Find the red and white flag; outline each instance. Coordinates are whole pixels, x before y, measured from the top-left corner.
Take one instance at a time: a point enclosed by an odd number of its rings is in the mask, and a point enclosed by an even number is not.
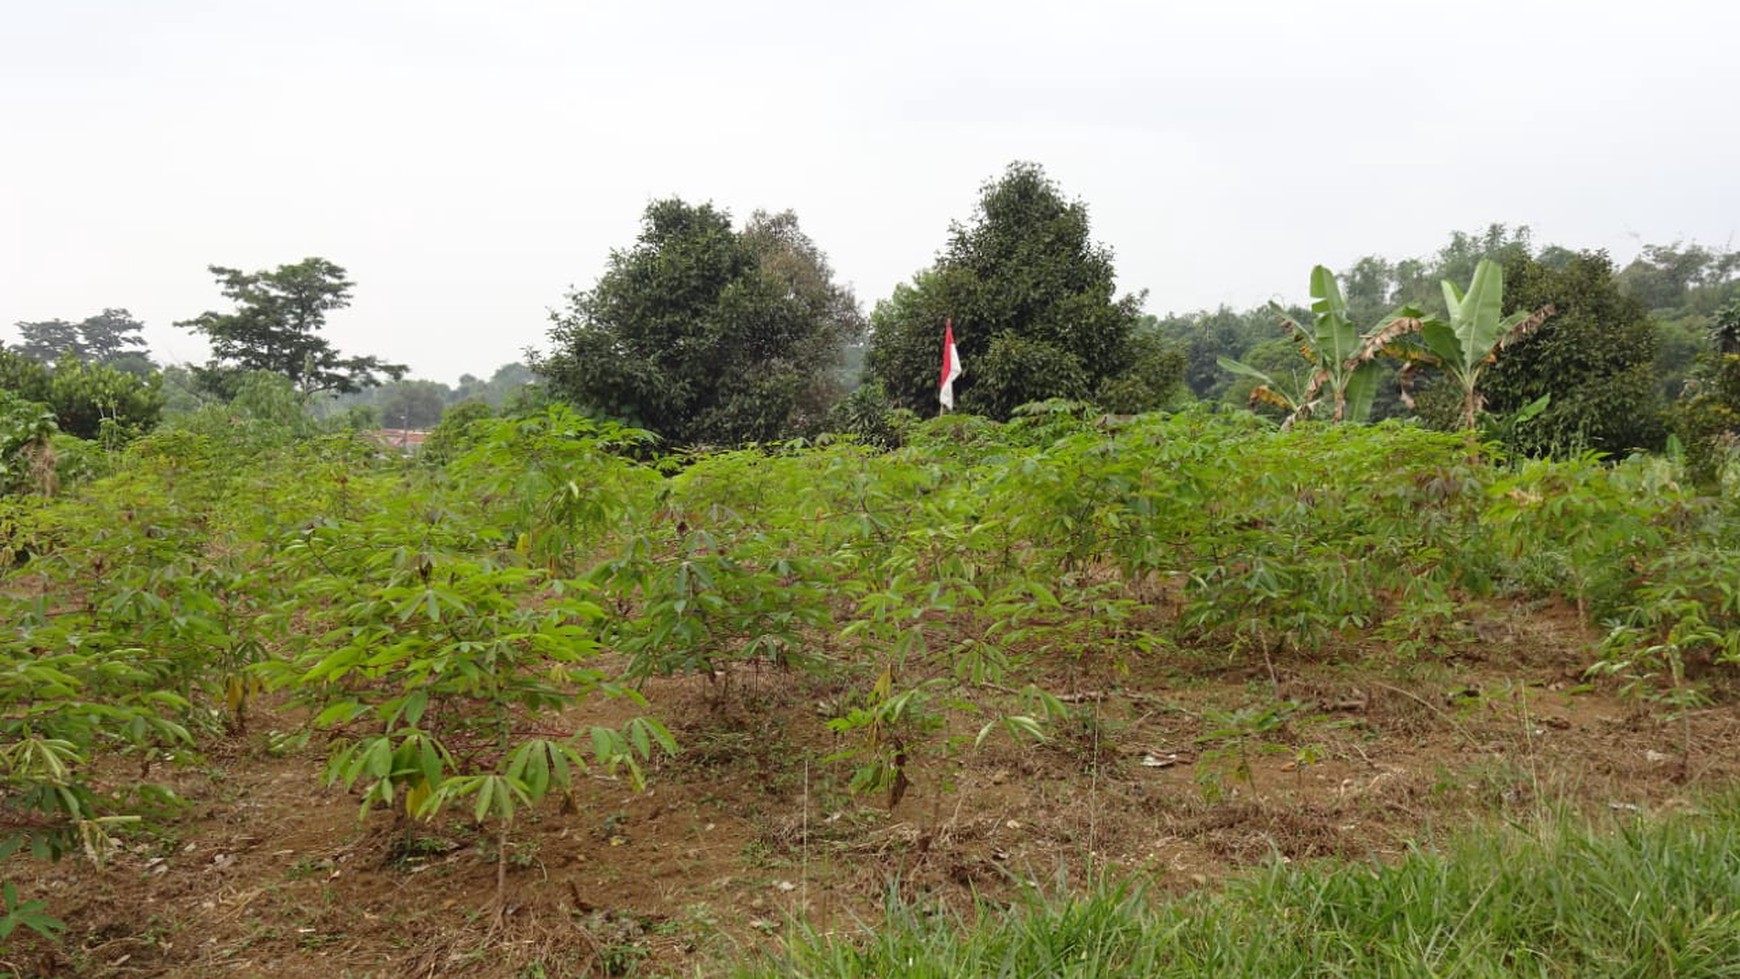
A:
[[[952,410],[954,406],[953,382],[962,374],[962,368],[952,331],[952,318],[945,321],[945,333],[939,387],[939,401],[945,410]]]

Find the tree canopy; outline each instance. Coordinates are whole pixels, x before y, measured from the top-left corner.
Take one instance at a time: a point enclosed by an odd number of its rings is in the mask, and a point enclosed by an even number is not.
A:
[[[972,222],[951,226],[947,246],[934,264],[877,306],[871,318],[872,338],[866,365],[896,406],[927,414],[937,411],[936,386],[943,322],[951,318],[965,374],[955,385],[959,409],[1003,419],[1021,404],[1057,397],[1099,401],[1118,411],[1133,411],[1156,407],[1170,397],[1183,377],[1185,359],[1151,332],[1138,341],[1141,295],[1116,296],[1111,250],[1091,240],[1087,207],[1067,199],[1038,165],[1017,162],[983,188]]]
[[[843,389],[839,368],[844,347],[862,333],[864,319],[850,290],[835,283],[826,257],[799,228],[795,214],[756,212],[741,229],[735,229],[728,213],[709,204],[693,205],[673,197],[648,205],[635,246],[612,252],[605,271],[591,290],[570,292],[567,308],[552,314],[551,351],[531,366],[548,381],[552,393],[581,407],[649,429],[677,445],[728,444],[775,439],[816,430]]]
[[[461,376],[447,401],[454,402],[477,400],[498,408],[526,386],[539,383],[541,379],[524,363],[515,361],[498,367],[487,380],[468,373]]]
[[[1557,311],[1534,332],[1516,343],[1488,372],[1485,388],[1490,410],[1500,414],[1517,410],[1545,394],[1552,396],[1543,414],[1512,437],[1516,448],[1531,453],[1591,448],[1617,455],[1638,448],[1659,448],[1665,435],[1658,386],[1652,370],[1656,352],[1656,329],[1641,301],[1620,291],[1612,261],[1604,251],[1579,252],[1557,269],[1527,255],[1515,255],[1505,263],[1504,312],[1512,315],[1550,305]]]
[[[110,365],[135,372],[142,366],[148,371],[149,365],[144,342],[140,335],[143,325],[125,308],[107,308],[75,324],[61,319],[15,323],[22,341],[13,348],[16,352],[39,362],[51,364],[67,358]]]
[[[235,378],[257,370],[285,375],[304,394],[325,391],[350,392],[404,376],[408,368],[373,357],[342,357],[321,334],[328,313],[349,306],[353,285],[342,267],[318,257],[251,273],[215,265],[208,269],[216,277],[222,294],[236,305],[230,313],[208,311],[176,325],[206,336],[212,347],[213,359],[200,371],[201,383],[213,390],[232,395]]]
[[[383,386],[385,394],[378,405],[381,421],[388,427],[415,429],[428,429],[439,422],[446,407],[448,391],[446,386],[437,382],[417,379],[403,379]]]

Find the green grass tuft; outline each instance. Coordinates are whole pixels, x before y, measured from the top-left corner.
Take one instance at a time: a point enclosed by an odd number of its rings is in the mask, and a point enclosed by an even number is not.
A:
[[[1156,901],[1131,884],[1102,883],[1076,895],[1057,890],[1006,909],[984,903],[966,917],[895,903],[882,923],[851,936],[825,937],[798,923],[780,957],[738,966],[736,977],[924,977],[1383,976],[1703,977],[1740,976],[1740,805],[1730,799],[1701,814],[1638,822],[1600,833],[1566,820],[1463,837],[1441,854],[1416,850],[1391,867],[1362,864],[1273,865],[1218,892]]]

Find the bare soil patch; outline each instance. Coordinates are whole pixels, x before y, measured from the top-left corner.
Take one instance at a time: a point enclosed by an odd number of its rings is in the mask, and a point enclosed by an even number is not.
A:
[[[743,673],[724,696],[705,678],[672,678],[647,685],[652,710],[671,725],[685,751],[656,767],[644,793],[603,777],[589,778],[567,813],[550,804],[517,820],[508,839],[509,907],[494,917],[496,839],[457,815],[408,827],[379,812],[360,822],[354,797],[322,786],[323,746],[275,755],[269,731],[293,726],[292,717],[261,712],[249,730],[161,778],[186,804],[155,812],[102,867],[12,859],[5,871],[70,926],[58,946],[16,935],[10,967],[39,976],[511,977],[692,973],[772,942],[794,914],[827,931],[874,919],[889,889],[946,903],[1010,899],[1030,885],[1100,873],[1140,875],[1163,892],[1213,886],[1229,874],[1270,860],[1389,859],[1481,820],[1564,810],[1602,819],[1676,807],[1733,782],[1740,710],[1723,706],[1671,721],[1580,680],[1590,638],[1563,614],[1506,609],[1442,659],[1397,663],[1382,650],[1350,650],[1346,662],[1232,662],[1209,655],[1166,663],[1071,663],[1048,680],[1077,713],[1044,746],[995,740],[973,751],[970,730],[943,732],[912,749],[909,790],[891,810],[885,798],[854,798],[823,708],[842,688],[779,672]],[[1242,736],[1216,735],[1228,716],[1283,705],[1279,722]],[[610,721],[608,713],[565,720]],[[1003,695],[985,690],[987,710]]]

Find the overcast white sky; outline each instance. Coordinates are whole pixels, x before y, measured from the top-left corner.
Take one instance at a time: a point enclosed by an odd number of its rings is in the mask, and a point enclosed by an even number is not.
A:
[[[131,308],[160,360],[202,360],[203,346],[170,323],[223,305],[206,265],[260,269],[318,254],[347,268],[357,283],[354,306],[331,317],[327,334],[342,351],[404,360],[421,377],[484,376],[545,339],[546,314],[570,285],[591,286],[612,248],[632,244],[645,203],[666,194],[717,202],[741,219],[757,208],[792,209],[868,308],[936,256],[951,220],[970,218],[979,185],[1016,159],[1034,160],[1090,208],[1096,236],[1114,249],[1122,289],[1148,289],[1151,313],[1302,298],[1311,265],[1344,266],[1365,253],[1401,257],[1433,252],[1451,232],[1500,221],[1533,225],[1537,242],[1608,248],[1625,260],[1645,241],[1740,245],[1740,4],[1722,0],[1438,2],[1358,0],[879,2],[374,2],[370,0],[0,0],[0,340],[14,339],[13,321],[84,317],[107,305]]]

